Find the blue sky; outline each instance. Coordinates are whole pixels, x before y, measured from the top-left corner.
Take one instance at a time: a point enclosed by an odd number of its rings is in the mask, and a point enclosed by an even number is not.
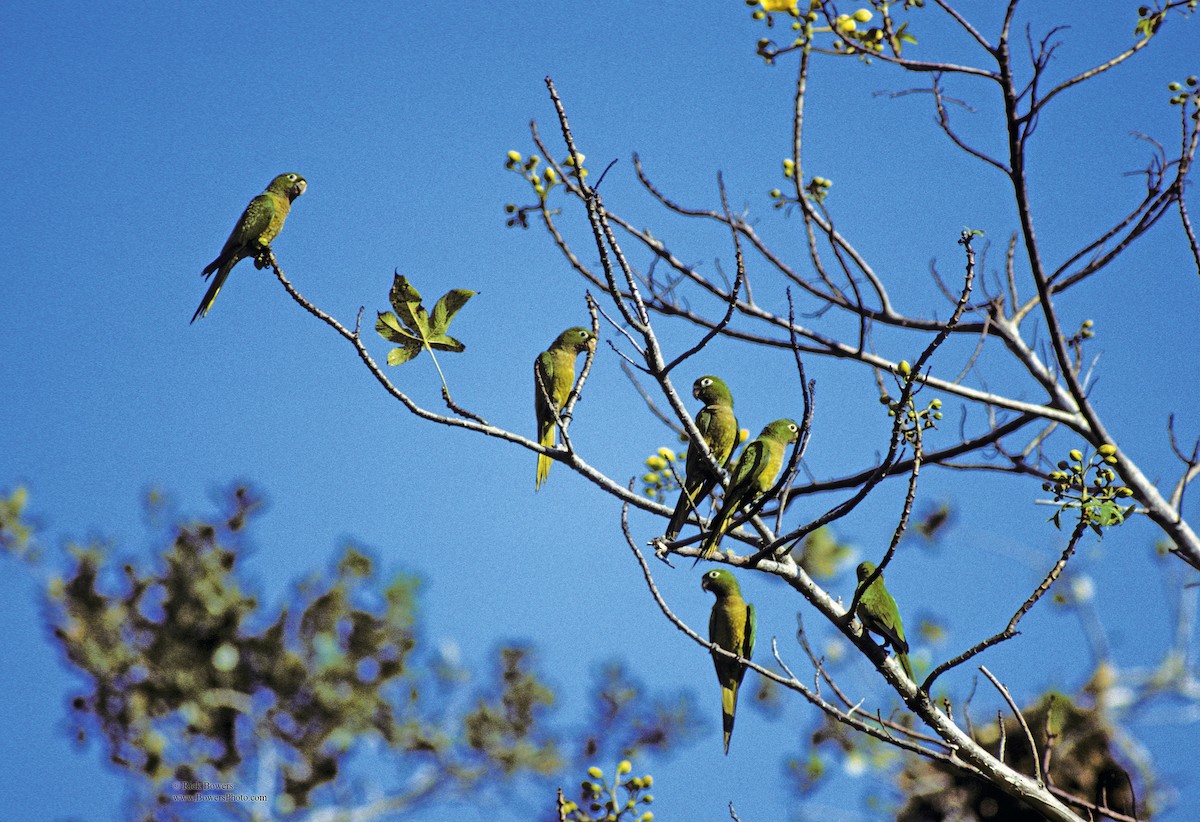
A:
[[[149,486],[163,487],[185,511],[207,514],[215,490],[247,477],[271,500],[245,566],[269,600],[327,560],[347,538],[370,545],[387,565],[423,574],[430,636],[455,642],[476,663],[503,637],[533,641],[552,680],[578,699],[590,670],[608,656],[627,656],[641,679],[694,688],[712,716],[705,738],[669,763],[652,764],[661,818],[718,818],[731,799],[744,819],[783,819],[793,803],[781,786],[781,757],[799,751],[812,714],[796,704],[779,720],[742,710],[730,758],[721,757],[712,664],[659,615],[619,534],[617,504],[558,466],[541,494],[532,493],[534,456],[502,443],[419,422],[381,391],[342,341],[291,302],[273,278],[242,263],[203,322],[187,324],[204,290],[198,271],[214,256],[243,206],[277,173],[296,170],[310,182],[275,247],[284,268],[303,294],[344,321],[383,307],[394,270],[407,275],[430,298],[456,286],[480,292],[454,322],[468,354],[441,358],[456,399],[501,426],[531,434],[530,362],[564,327],[584,321],[583,287],[541,234],[504,228],[504,203],[530,201],[524,182],[502,167],[508,149],[530,153],[529,119],[563,155],[542,77],[553,75],[591,168],[618,160],[605,182],[606,204],[664,237],[704,271],[733,267],[725,234],[667,217],[637,186],[629,156],[637,150],[654,180],[681,203],[716,208],[715,172],[723,171],[734,209],[750,208],[762,233],[799,264],[805,259],[798,222],[769,209],[789,147],[793,61],[766,68],[752,52],[763,31],[740,2],[655,5],[624,3],[431,4],[56,4],[8,2],[0,12],[0,237],[6,244],[0,339],[6,400],[0,403],[0,489],[25,484],[50,537],[107,537],[123,555],[145,558],[151,547],[138,500]],[[900,302],[916,311],[931,303],[930,259],[946,274],[962,267],[955,241],[964,226],[983,229],[995,244],[984,265],[995,272],[1016,219],[997,172],[963,160],[935,130],[927,96],[875,97],[921,84],[891,71],[823,60],[815,65],[808,111],[806,170],[835,180],[830,203],[844,232],[886,267]],[[1059,303],[1070,323],[1095,319],[1100,377],[1092,394],[1123,444],[1165,486],[1179,473],[1166,440],[1168,411],[1186,443],[1200,431],[1200,379],[1191,333],[1200,287],[1171,217],[1124,261]],[[1178,125],[1165,85],[1196,71],[1197,21],[1173,19],[1146,53],[1048,110],[1032,145],[1033,200],[1046,253],[1059,260],[1138,198],[1148,147],[1131,130],[1175,145]],[[908,549],[887,574],[902,609],[935,613],[950,625],[950,646],[932,650],[940,658],[1000,628],[1062,547],[1032,482],[993,477],[979,480],[929,469],[922,479],[923,500],[955,499],[961,509],[941,554]],[[30,575],[11,562],[0,582],[6,647],[0,718],[11,742],[0,754],[0,815],[7,819],[120,819],[123,785],[95,747],[79,749],[64,735],[67,694],[76,683],[46,639]],[[1137,522],[1082,550],[1119,667],[1153,663],[1169,638],[1171,593],[1185,575],[1150,560],[1154,529]],[[869,464],[887,432],[868,369],[813,360],[819,400],[807,467],[820,478]],[[644,410],[604,346],[576,415],[575,440],[597,466],[623,480],[668,436]],[[1080,686],[1091,665],[1075,618],[1039,605],[1017,639],[983,659],[1020,694]],[[749,365],[737,348],[717,344],[690,363],[682,384],[708,370],[728,376],[746,428],[800,412],[790,361],[775,355]],[[1068,24],[1051,76],[1063,79],[1131,43],[1136,4],[1114,13],[1057,5],[1036,27]],[[1188,756],[1197,728],[1168,712],[1130,730],[1180,797],[1167,819],[1195,818],[1197,787]],[[743,586],[760,611],[760,634],[790,647],[797,609],[816,625],[814,612],[772,580],[750,577]],[[888,486],[838,529],[867,556],[881,553],[902,497]],[[980,53],[931,9],[915,17],[919,56],[978,62]],[[953,114],[969,139],[998,152],[994,95],[979,84],[950,86],[978,110]],[[662,568],[658,581],[683,618],[702,627],[710,604],[695,572]],[[437,373],[424,355],[392,375],[418,401],[438,406]],[[882,681],[864,661],[845,674],[856,694],[887,700]],[[996,3],[964,2],[963,12],[995,33]],[[993,384],[1035,401],[1037,390],[998,372]],[[680,351],[697,336],[682,326],[665,325],[668,342]],[[662,525],[645,516],[634,527],[649,538]],[[844,778],[838,790],[865,790],[868,778]],[[586,226],[576,213],[563,218],[578,239]],[[947,350],[944,368],[953,373],[964,352]],[[965,695],[969,671],[945,683]],[[502,818],[493,807],[454,818]],[[833,791],[813,799],[818,808],[840,801]]]

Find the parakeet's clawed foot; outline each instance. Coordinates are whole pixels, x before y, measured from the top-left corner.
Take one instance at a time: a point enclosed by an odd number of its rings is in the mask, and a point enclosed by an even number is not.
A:
[[[669,545],[666,540],[661,537],[655,537],[648,543],[654,550],[655,557],[666,564],[670,567],[674,567],[668,558],[670,553]]]

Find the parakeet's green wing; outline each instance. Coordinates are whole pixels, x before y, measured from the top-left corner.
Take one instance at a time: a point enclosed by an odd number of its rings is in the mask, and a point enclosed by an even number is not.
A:
[[[205,278],[217,272],[193,316],[191,322],[207,314],[232,269],[242,259],[256,252],[258,239],[270,226],[276,211],[273,198],[264,194],[254,198],[243,213],[219,254],[202,272]]]
[[[767,444],[760,439],[755,439],[748,444],[736,466],[731,481],[731,491],[744,493],[761,473],[767,461]]]
[[[734,454],[739,443],[741,427],[739,421],[735,415],[733,418],[733,441],[728,454],[722,465],[727,471],[734,461]]]
[[[715,484],[715,480],[697,449],[689,445],[685,466],[685,475],[684,484],[669,523],[665,536],[667,540],[673,540],[678,534],[691,511],[698,506]],[[712,411],[709,406],[705,406],[696,416],[695,423],[698,431],[706,443],[712,444],[717,427],[717,414]]]
[[[551,350],[539,354],[535,364],[535,406],[539,443],[545,446],[553,446],[557,440],[554,420],[554,412],[549,402],[554,402],[556,381],[555,366],[556,358]],[[552,462],[551,458],[542,454],[538,454],[535,490],[547,479]]]
[[[898,653],[907,653],[909,649],[899,618],[898,609],[894,599],[882,584],[879,578],[870,587],[862,599],[862,603],[867,609],[870,619],[870,629],[883,636]]]
[[[717,549],[730,521],[742,506],[753,498],[755,481],[765,468],[767,461],[767,445],[762,439],[755,439],[748,444],[734,467],[729,489],[718,513],[713,520],[710,531],[702,544],[702,550],[696,561],[710,558]]]
[[[275,212],[273,197],[263,194],[255,197],[242,214],[218,256],[202,273],[207,277],[228,262],[236,263],[250,250],[250,246],[268,229]]]

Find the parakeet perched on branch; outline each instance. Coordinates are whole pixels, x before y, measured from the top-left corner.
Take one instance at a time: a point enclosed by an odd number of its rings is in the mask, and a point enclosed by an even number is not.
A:
[[[706,404],[695,417],[695,424],[716,463],[722,466],[727,464],[738,439],[739,427],[733,411],[733,398],[725,382],[713,375],[705,375],[694,381],[692,395]],[[684,483],[665,535],[667,542],[675,539],[690,513],[707,497],[717,482],[717,477],[695,443],[690,443],[687,452]]]
[[[903,669],[909,678],[915,680],[907,655],[909,648],[895,601],[885,586],[882,573],[871,584],[862,595],[857,610],[857,614],[865,629],[883,637],[886,645],[891,645]],[[856,567],[857,578],[860,585],[875,571],[876,566],[870,562],[862,562]]]
[[[735,576],[725,568],[717,568],[704,573],[700,587],[714,593],[716,599],[711,612],[709,624],[709,641],[745,659],[750,659],[753,651],[756,631],[756,616],[754,606],[744,602]],[[747,667],[717,652],[712,652],[715,670],[721,688],[722,700],[724,751],[728,753],[735,717],[738,692]]]
[[[786,446],[797,441],[799,434],[799,427],[794,421],[784,418],[768,424],[756,439],[747,444],[733,469],[729,488],[702,544],[702,550],[699,559],[708,559],[715,553],[730,522],[741,509],[759,504],[764,496],[774,485],[782,468]]]
[[[556,414],[566,402],[575,381],[575,360],[580,353],[595,348],[596,338],[592,331],[583,327],[573,327],[562,332],[550,347],[535,359],[535,409],[539,442],[543,446],[554,447],[557,442]],[[548,476],[552,461],[549,456],[538,454],[535,489],[539,489]]]
[[[256,265],[261,268],[257,258],[278,235],[290,210],[291,202],[306,191],[307,184],[304,178],[293,172],[275,177],[263,193],[253,199],[242,214],[218,256],[201,272],[206,279],[216,273],[191,322],[206,315],[233,267],[245,257],[256,257]]]

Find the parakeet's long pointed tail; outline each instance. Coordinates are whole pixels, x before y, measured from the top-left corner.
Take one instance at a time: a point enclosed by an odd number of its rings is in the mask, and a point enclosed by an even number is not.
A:
[[[694,487],[689,489],[685,483],[685,487],[681,489],[677,503],[670,519],[669,524],[664,536],[665,540],[669,542],[676,538],[686,521],[688,515],[696,505],[698,501],[704,498],[703,489]]]
[[[720,542],[728,526],[728,522],[733,513],[726,511],[727,506],[723,506],[711,523],[710,530],[701,544],[701,551],[692,567],[700,561],[710,559],[719,549]]]
[[[739,684],[735,682],[731,687],[722,686],[723,741],[724,745],[724,754],[728,754],[731,737],[734,725]]]
[[[541,485],[547,480],[553,460],[550,457],[543,454],[538,454],[537,467],[535,482],[535,490],[540,490]],[[556,431],[552,423],[541,435],[539,441],[541,445],[548,447],[555,447],[557,438]]]
[[[907,653],[897,653],[896,656],[906,674],[910,680],[916,681],[908,657]]]
[[[234,265],[239,259],[235,257],[221,265],[219,258],[208,265],[202,273],[206,278],[216,270],[216,274],[192,318],[191,323],[194,323],[197,319],[206,315]]]

